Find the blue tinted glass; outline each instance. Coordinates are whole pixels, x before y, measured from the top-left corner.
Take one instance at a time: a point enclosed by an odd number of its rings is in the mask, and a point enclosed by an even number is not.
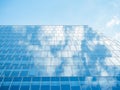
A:
[[[78,81],[78,77],[70,77],[70,81]]]
[[[10,90],[19,90],[19,87],[21,86],[16,85],[12,85],[10,88]]]
[[[19,75],[19,72],[17,71],[13,72],[12,72],[11,76],[15,76],[14,77]]]
[[[25,77],[24,76],[23,81],[29,81],[30,82],[31,81],[31,77]]]
[[[20,75],[21,76],[27,76],[28,74],[28,72],[26,71],[22,71]]]
[[[4,78],[4,81],[12,81],[12,78],[8,77]]]
[[[61,89],[64,90],[70,90],[70,85],[61,85]]]
[[[38,85],[32,85],[31,88],[31,90],[40,90],[40,86]]]
[[[13,81],[21,81],[22,79],[22,77],[14,77]]]
[[[32,81],[40,81],[42,79],[39,77],[32,77]]]
[[[2,76],[1,78],[0,76],[0,83],[3,79]]]
[[[22,86],[19,88],[22,90],[29,90],[30,87],[28,86],[24,86],[26,85]]]
[[[119,90],[120,86],[119,84],[120,82],[120,57],[119,59],[120,51],[120,42],[111,39],[100,34],[95,31],[90,27],[86,25],[57,25],[53,26],[47,25],[0,25],[0,90],[5,90],[9,88],[11,90],[16,90],[20,89],[23,90],[32,89],[36,90],[40,89],[45,90],[77,90],[81,89],[86,90],[111,90],[111,89],[115,90]]]
[[[50,77],[42,77],[42,81],[50,81]]]
[[[59,81],[59,77],[51,77],[51,81]]]
[[[1,85],[0,90],[8,90],[9,88],[9,86],[2,86]]]
[[[51,90],[60,90],[60,86],[51,86]]]
[[[84,90],[91,90],[91,86],[84,84],[85,85],[81,85],[81,89]]]
[[[71,90],[80,90],[80,86],[73,86],[72,85]]]
[[[92,90],[101,90],[100,86],[98,85],[95,85],[91,86]]]
[[[50,86],[48,85],[41,85],[41,90],[50,90]]]
[[[61,77],[61,79],[60,77],[61,81],[69,81],[69,78],[67,77]]]

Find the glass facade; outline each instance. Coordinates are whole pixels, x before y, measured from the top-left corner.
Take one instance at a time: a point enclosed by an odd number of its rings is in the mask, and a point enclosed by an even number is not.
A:
[[[96,32],[91,28],[86,25],[81,26],[79,25],[56,25],[54,26],[46,25],[2,25],[0,27],[0,90],[119,90],[120,88],[120,42],[108,38],[103,35]]]

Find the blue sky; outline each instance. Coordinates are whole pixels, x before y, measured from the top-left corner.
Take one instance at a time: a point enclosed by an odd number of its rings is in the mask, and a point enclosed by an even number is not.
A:
[[[0,24],[5,24],[19,25],[30,24],[34,25],[38,24],[47,25],[45,24],[54,25],[62,25],[66,24],[75,25],[88,25],[99,31],[104,33],[109,36],[113,36],[112,35],[116,36],[120,36],[120,34],[118,35],[118,34],[120,31],[120,0],[0,0]]]

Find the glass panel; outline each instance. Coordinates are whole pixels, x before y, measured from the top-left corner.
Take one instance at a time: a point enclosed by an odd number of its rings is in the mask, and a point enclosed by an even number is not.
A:
[[[120,42],[113,40],[98,33],[88,26],[86,25],[80,26],[82,25],[57,25],[53,26],[47,25],[11,25],[0,25],[0,81],[0,86],[1,84],[0,90],[8,89],[11,84],[10,90],[18,89],[20,84],[22,89],[29,89],[30,85],[32,85],[31,88],[36,89],[50,89],[50,85],[53,90],[65,89],[67,90],[72,89],[76,90],[83,89],[98,89],[96,90],[103,89],[119,89],[120,77]]]
[[[50,86],[48,85],[41,85],[41,90],[50,90]]]
[[[40,86],[38,85],[31,85],[31,90],[40,90]]]
[[[61,89],[64,90],[70,90],[70,85],[61,85]]]
[[[22,90],[29,90],[29,88],[31,87],[27,86],[24,85],[19,88]]]
[[[10,88],[10,90],[19,90],[19,87],[21,86],[17,85],[12,85]]]

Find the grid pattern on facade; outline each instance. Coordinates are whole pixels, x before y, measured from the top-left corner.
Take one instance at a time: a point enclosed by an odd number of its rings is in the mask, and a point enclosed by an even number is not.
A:
[[[114,41],[102,35],[97,34],[93,29],[87,26],[71,25],[46,26],[42,26],[37,25],[31,26],[3,26],[1,24],[0,29],[0,90],[18,90],[16,89],[23,90],[25,89],[34,90],[83,90],[87,89],[92,90],[110,89],[117,90],[120,88],[120,76],[119,78],[120,72],[120,44],[118,41]]]

